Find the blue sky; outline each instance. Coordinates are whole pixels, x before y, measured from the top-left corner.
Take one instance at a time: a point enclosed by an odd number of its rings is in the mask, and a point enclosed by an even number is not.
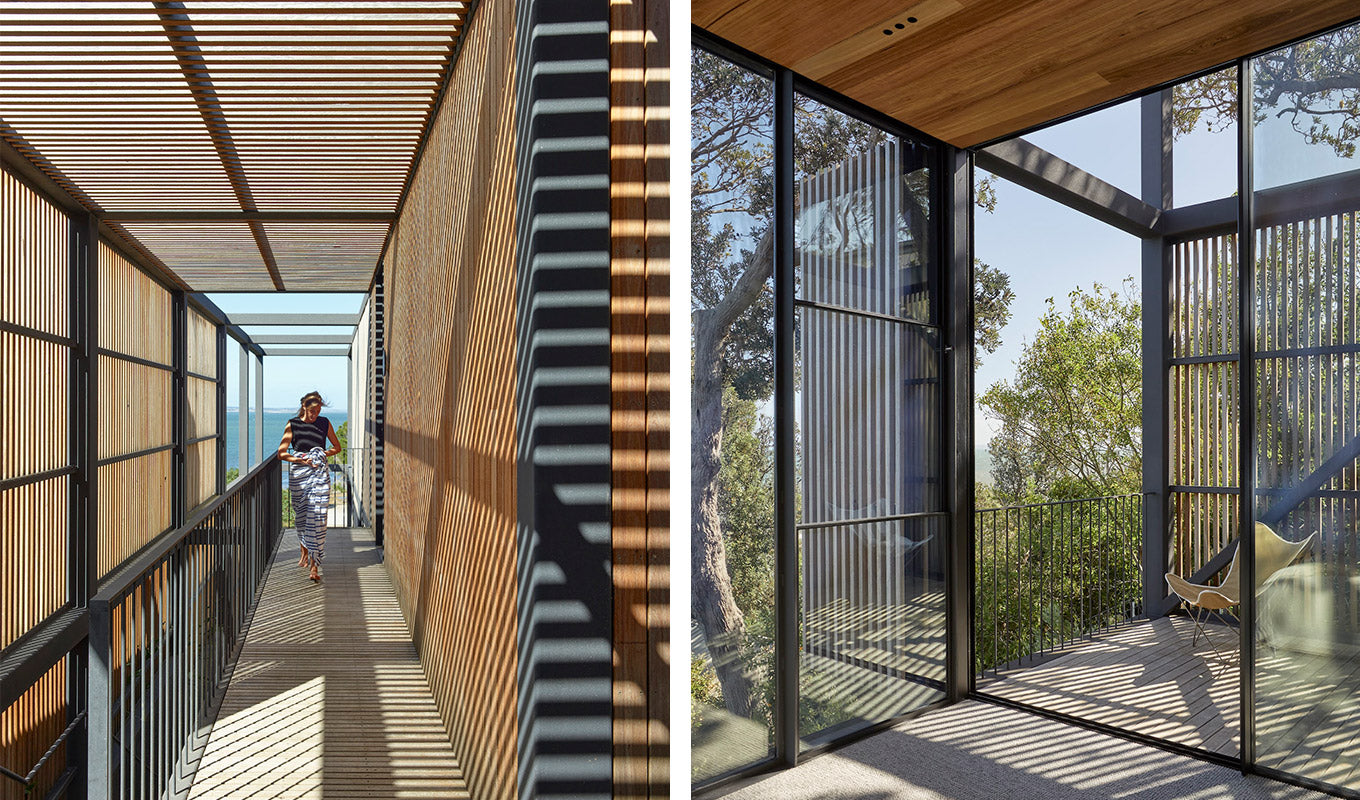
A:
[[[975,378],[978,396],[997,381],[1010,378],[1025,342],[1032,339],[1047,298],[1054,298],[1059,308],[1067,308],[1066,296],[1072,289],[1097,283],[1112,287],[1131,275],[1140,287],[1140,240],[1007,182],[998,180],[996,213],[977,212],[975,219],[975,256],[1009,274],[1015,295],[1012,322],[1002,331],[1003,347],[984,358]],[[1139,195],[1139,101],[1134,100],[1032,133],[1024,138],[1131,194]],[[1237,189],[1237,133],[1235,127],[1213,134],[1202,126],[1175,141],[1173,151],[1173,206],[1180,207],[1234,195]],[[1329,146],[1308,145],[1288,120],[1269,115],[1254,131],[1256,187],[1267,188],[1360,167],[1358,162],[1337,157]],[[984,447],[996,430],[979,408],[974,412],[977,445]]]
[[[265,408],[296,408],[299,398],[310,391],[319,391],[330,407],[337,410],[347,410],[346,385],[346,359],[342,357],[310,357],[268,356],[264,359]],[[245,313],[356,313],[361,309],[365,294],[323,294],[301,293],[271,294],[222,293],[208,296],[228,316]],[[352,329],[341,327],[248,326],[244,328],[248,334],[350,334]],[[227,351],[227,406],[234,408],[238,403],[239,350],[230,339]],[[248,390],[253,402],[255,373],[252,365]]]

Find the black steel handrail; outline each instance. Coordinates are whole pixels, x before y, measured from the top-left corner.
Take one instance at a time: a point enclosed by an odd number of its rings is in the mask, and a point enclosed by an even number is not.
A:
[[[1018,505],[976,509],[975,513],[979,514],[991,512],[1022,510],[1052,506],[1076,504],[1104,500],[1117,500],[1139,498],[1149,493],[1129,493],[1120,495],[1099,496],[1083,498],[1048,501]]]
[[[231,484],[227,491],[195,509],[183,524],[170,533],[166,534],[154,545],[102,581],[99,591],[91,601],[109,603],[123,598],[129,590],[162,561],[172,551],[183,542],[184,538],[249,484],[263,472],[276,465],[278,455],[269,455],[245,475]]]
[[[200,727],[212,719],[221,698],[282,530],[279,507],[282,498],[281,461],[275,453],[256,466],[226,492],[196,508],[180,526],[151,545],[103,584],[89,604],[88,730],[87,797],[101,799],[168,795],[186,788],[193,776]]]
[[[1128,623],[1142,614],[1142,493],[1059,500],[977,510],[975,517],[975,670],[980,673],[1049,654],[1106,629]]]

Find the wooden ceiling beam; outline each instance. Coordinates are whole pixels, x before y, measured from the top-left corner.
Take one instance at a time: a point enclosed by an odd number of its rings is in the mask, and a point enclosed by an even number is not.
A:
[[[197,40],[183,3],[176,0],[156,0],[155,5],[161,24],[184,74],[197,107],[217,151],[242,210],[248,212],[257,211],[248,181],[240,171],[242,166],[212,81],[206,74],[206,62],[196,44]],[[258,222],[250,222],[250,229],[275,288],[282,292],[285,288],[265,232]]]

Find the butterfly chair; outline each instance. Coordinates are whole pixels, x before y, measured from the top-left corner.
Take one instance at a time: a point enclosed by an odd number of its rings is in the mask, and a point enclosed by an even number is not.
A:
[[[1240,603],[1240,560],[1242,549],[1239,543],[1230,563],[1227,573],[1218,585],[1194,584],[1173,573],[1166,573],[1165,578],[1171,591],[1181,598],[1181,603],[1186,606],[1195,622],[1196,630],[1192,640],[1192,650],[1201,634],[1207,640],[1226,668],[1227,661],[1204,627],[1201,617],[1216,612],[1223,614],[1240,623],[1232,609]],[[1263,585],[1270,576],[1293,561],[1312,544],[1316,532],[1299,542],[1292,542],[1282,538],[1266,525],[1258,522],[1255,526],[1256,576],[1258,586]]]

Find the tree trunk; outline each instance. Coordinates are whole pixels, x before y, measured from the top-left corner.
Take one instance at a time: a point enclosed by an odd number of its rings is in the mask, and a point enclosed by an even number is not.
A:
[[[706,645],[719,680],[728,712],[750,718],[753,708],[752,687],[741,660],[741,649],[745,635],[744,618],[733,594],[722,532],[719,491],[722,445],[722,401],[724,385],[720,356],[734,320],[755,301],[772,269],[772,238],[768,230],[759,241],[750,263],[728,294],[715,307],[693,313],[694,359],[694,382],[692,394],[692,612],[703,628]]]

